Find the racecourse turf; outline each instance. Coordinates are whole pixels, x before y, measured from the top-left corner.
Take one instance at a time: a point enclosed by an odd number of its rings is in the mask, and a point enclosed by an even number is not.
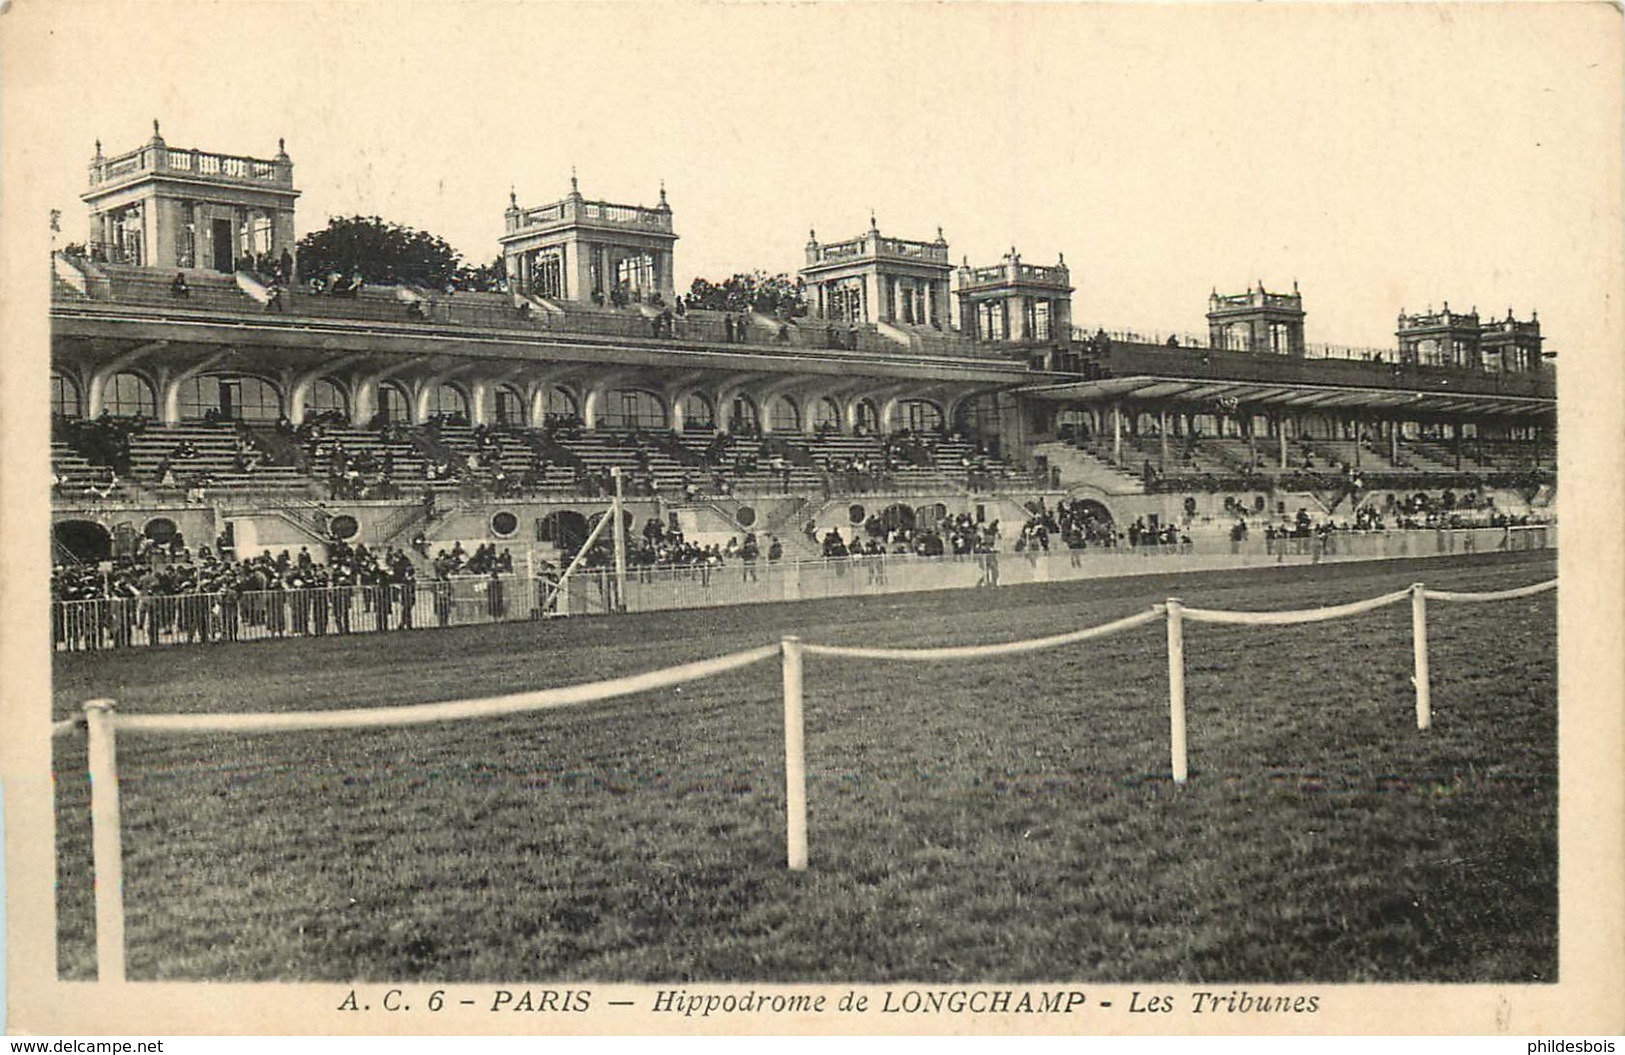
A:
[[[1191,781],[1169,781],[1166,646],[1161,622],[1104,639],[1004,659],[910,665],[809,655],[806,668],[811,870],[786,870],[780,673],[776,660],[678,688],[532,715],[371,731],[119,738],[130,975],[133,979],[305,980],[816,980],[1555,981],[1557,960],[1556,594],[1501,602],[1430,606],[1434,728],[1415,729],[1408,602],[1337,622],[1288,627],[1186,626]],[[1026,639],[1113,620],[1174,595],[1201,608],[1274,609],[1347,603],[1422,581],[1436,588],[1482,592],[1541,581],[1556,573],[1551,554],[1514,554],[1110,580],[289,641],[58,655],[54,668],[54,716],[71,716],[86,697],[116,696],[121,713],[276,711],[405,704],[520,691],[640,672],[800,635],[808,642],[913,647]],[[59,968],[64,979],[93,978],[95,936],[83,735],[56,741]]]

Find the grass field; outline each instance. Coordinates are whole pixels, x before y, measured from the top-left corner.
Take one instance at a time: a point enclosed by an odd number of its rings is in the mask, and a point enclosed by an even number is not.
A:
[[[1556,596],[1430,608],[1435,724],[1425,735],[1414,728],[1408,603],[1337,622],[1285,628],[1187,626],[1191,783],[1168,781],[1166,661],[1161,623],[1102,640],[1009,659],[927,665],[809,657],[806,664],[811,871],[785,870],[780,676],[776,660],[678,689],[530,716],[354,733],[121,738],[130,976],[137,979],[750,980],[1552,981],[1557,965]],[[88,696],[116,695],[122,712],[283,710],[413,703],[538,688],[652,669],[801,634],[810,643],[920,646],[1025,639],[1129,615],[1172,594],[1201,607],[1264,609],[1342,603],[1424,581],[1436,588],[1491,591],[1555,575],[1550,553],[1117,580],[299,641],[56,656],[55,716],[68,716]],[[83,738],[57,741],[59,955],[64,978],[92,977],[95,934]]]

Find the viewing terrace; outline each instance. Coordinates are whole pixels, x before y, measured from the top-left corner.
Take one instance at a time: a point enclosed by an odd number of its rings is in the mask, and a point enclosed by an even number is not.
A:
[[[235,181],[248,185],[266,185],[292,189],[292,164],[284,153],[273,159],[222,154],[169,146],[158,138],[131,151],[112,157],[103,157],[99,151],[89,166],[89,181],[92,188],[104,188],[147,176],[166,175],[178,178],[205,177],[212,183]]]
[[[1511,413],[1552,414],[1556,381],[1550,369],[1523,374],[1395,362],[1395,351],[1334,345],[1308,345],[1314,352],[1301,359],[1274,354],[1214,348],[1190,335],[1169,335],[1178,343],[1128,331],[1075,329],[1073,351],[1069,366],[1093,380],[1118,382],[1106,387],[1122,391],[1122,379],[1147,378],[1192,382],[1232,383],[1233,392],[1212,392],[1244,399],[1251,390],[1260,401],[1287,396],[1284,392],[1271,394],[1270,386],[1319,386],[1376,390],[1387,395],[1374,397],[1379,405],[1446,412],[1454,408]]]
[[[945,243],[916,241],[881,235],[871,232],[842,242],[809,244],[807,252],[807,265],[843,262],[861,258],[882,257],[903,260],[918,260],[941,264],[948,264],[948,248]]]

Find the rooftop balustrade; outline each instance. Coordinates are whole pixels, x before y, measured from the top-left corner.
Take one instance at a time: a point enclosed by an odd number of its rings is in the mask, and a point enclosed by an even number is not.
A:
[[[1096,348],[1088,354],[1113,376],[1151,375],[1249,382],[1328,385],[1527,398],[1555,399],[1553,378],[1543,373],[1495,373],[1479,370],[1334,357],[1302,359],[1279,355],[1182,346],[1177,347],[1107,334],[1110,340],[1105,350]]]
[[[585,223],[614,226],[632,229],[671,232],[673,225],[672,214],[669,209],[586,200],[575,197],[509,214],[509,233],[513,234],[532,228],[568,223]]]
[[[842,242],[808,245],[808,264],[828,263],[872,256],[881,256],[948,264],[948,249],[945,244],[909,240],[868,234]]]
[[[252,184],[266,184],[292,188],[292,164],[283,156],[279,161],[171,147],[160,142],[147,144],[121,155],[94,160],[89,167],[89,183],[93,187],[120,182],[138,174],[173,174],[204,177],[213,180],[229,180]]]

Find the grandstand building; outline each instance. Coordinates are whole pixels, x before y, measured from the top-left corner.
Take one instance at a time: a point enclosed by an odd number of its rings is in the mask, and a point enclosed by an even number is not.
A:
[[[846,531],[877,512],[899,522],[946,511],[1017,526],[1039,500],[1087,499],[1105,520],[1179,524],[1191,533],[1228,531],[1237,515],[1347,517],[1357,502],[1468,491],[1522,515],[1554,495],[1555,390],[1537,318],[1481,321],[1475,313],[1400,315],[1396,350],[1348,349],[1307,343],[1301,293],[1212,294],[1205,339],[1075,328],[1069,267],[1026,264],[1014,248],[993,266],[953,265],[942,229],[928,242],[881,234],[875,222],[854,239],[805,245],[805,314],[724,313],[681,306],[675,282],[676,226],[663,186],[654,208],[587,199],[576,185],[555,203],[523,209],[511,195],[497,238],[508,278],[500,291],[372,285],[338,291],[270,277],[295,252],[293,163],[283,149],[267,159],[169,147],[156,126],[146,145],[109,158],[97,143],[85,195],[92,239],[52,257],[53,520],[58,561],[98,561],[180,533],[190,544],[226,543],[239,555],[343,541],[398,547],[496,544],[552,561],[578,543],[619,467],[633,523],[656,519],[701,539],[758,532],[784,538],[789,557],[818,555],[803,526]],[[363,487],[335,471],[339,454],[369,465]]]

